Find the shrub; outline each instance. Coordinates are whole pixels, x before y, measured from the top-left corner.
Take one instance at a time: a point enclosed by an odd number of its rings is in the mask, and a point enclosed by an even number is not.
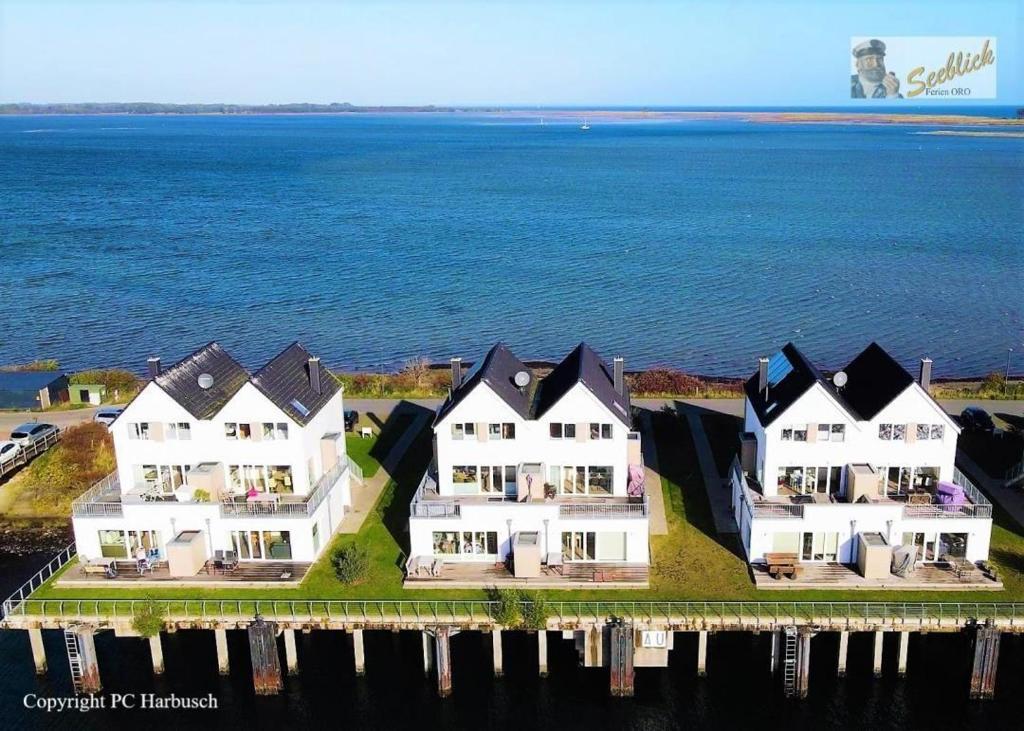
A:
[[[697,393],[700,386],[700,380],[695,377],[674,369],[653,369],[629,376],[631,392],[637,395],[644,394],[671,394],[688,395]]]
[[[59,370],[59,361],[55,359],[39,359],[27,363],[10,365],[0,367],[0,372],[14,372],[55,371]]]
[[[349,544],[339,548],[332,557],[332,562],[338,579],[344,583],[349,584],[358,583],[364,579],[369,569],[369,554],[365,548],[356,544]]]
[[[492,617],[496,623],[507,628],[513,628],[522,623],[523,619],[521,608],[521,596],[519,590],[514,588],[493,588],[489,590],[490,600],[497,603]]]
[[[196,489],[193,493],[193,502],[206,503],[210,502],[211,496],[209,491],[202,489]]]
[[[99,384],[105,386],[107,390],[106,398],[112,400],[125,400],[131,397],[139,390],[141,382],[135,375],[129,371],[121,369],[95,369],[78,372],[69,377],[70,384]]]
[[[524,591],[519,593],[522,604],[523,624],[529,629],[542,630],[546,628],[548,619],[551,614],[551,609],[546,599],[538,591]]]
[[[142,636],[147,638],[157,636],[163,628],[164,622],[164,609],[151,598],[140,605],[136,605],[132,623],[132,628]]]

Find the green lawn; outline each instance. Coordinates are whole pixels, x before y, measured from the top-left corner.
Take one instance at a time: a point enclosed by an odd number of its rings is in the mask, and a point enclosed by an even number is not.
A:
[[[372,478],[380,467],[380,463],[374,455],[374,447],[378,441],[376,435],[372,438],[363,438],[355,434],[346,434],[346,450],[349,457],[362,469],[363,477],[367,479]]]
[[[797,601],[994,602],[1024,601],[1024,533],[1002,509],[995,508],[990,558],[997,567],[1007,590],[999,592],[791,591],[756,591],[735,541],[717,539],[687,422],[664,410],[653,415],[669,534],[651,537],[652,552],[651,587],[647,590],[568,590],[544,592],[552,600],[576,601],[617,600]],[[485,590],[402,590],[402,564],[406,556],[408,504],[431,455],[430,430],[423,431],[410,446],[374,510],[358,535],[336,536],[331,547],[298,587],[257,589],[121,589],[108,584],[96,589],[55,589],[48,583],[32,598],[130,598],[152,596],[157,598],[236,599],[485,599]],[[364,581],[355,585],[342,585],[335,577],[328,557],[337,547],[353,541],[367,547],[371,557],[371,571]]]

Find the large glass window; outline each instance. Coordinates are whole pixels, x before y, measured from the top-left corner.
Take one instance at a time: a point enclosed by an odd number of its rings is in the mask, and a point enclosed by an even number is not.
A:
[[[105,558],[127,558],[128,556],[125,540],[125,535],[124,531],[116,530],[102,530],[98,532],[100,552],[101,556]]]
[[[939,555],[940,559],[950,558],[953,559],[966,559],[968,533],[939,533]]]
[[[478,480],[478,473],[476,465],[457,465],[452,467],[452,479],[454,484],[476,484]]]
[[[600,495],[611,495],[613,491],[613,466],[591,466],[589,469],[589,477],[588,482],[589,490],[589,494]]]
[[[140,423],[128,423],[128,433],[129,439],[144,440],[150,439],[150,423],[142,422]]]
[[[147,530],[139,531],[131,530],[127,532],[128,538],[129,557],[134,558],[138,558],[138,554],[140,547],[145,553],[145,557],[150,558],[159,558],[161,549],[160,532],[153,530]]]
[[[169,440],[191,440],[191,430],[189,422],[171,422],[166,425],[166,438]]]
[[[838,532],[817,532],[815,533],[804,533],[802,539],[801,561],[823,561],[836,562],[838,554]]]
[[[496,556],[498,552],[497,531],[436,531],[432,535],[434,555]]]
[[[264,548],[264,554],[268,559],[275,560],[291,560],[292,554],[289,531],[265,531],[262,533]]]
[[[549,427],[550,437],[554,439],[575,439],[576,435],[576,427],[575,423],[556,423],[552,422]]]
[[[913,546],[917,547],[917,560],[922,561],[936,561],[935,550],[936,545],[935,538],[935,534],[928,534],[921,532],[905,532],[902,537],[902,545],[907,546]]]
[[[563,561],[567,562],[578,561],[591,561],[596,560],[596,532],[562,532],[562,547]]]

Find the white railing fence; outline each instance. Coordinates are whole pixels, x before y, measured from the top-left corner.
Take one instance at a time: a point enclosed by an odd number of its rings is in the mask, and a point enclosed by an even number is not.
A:
[[[3,602],[0,617],[7,617],[17,610],[25,600],[72,559],[76,556],[76,543],[71,543],[63,549],[41,569],[14,592]]]

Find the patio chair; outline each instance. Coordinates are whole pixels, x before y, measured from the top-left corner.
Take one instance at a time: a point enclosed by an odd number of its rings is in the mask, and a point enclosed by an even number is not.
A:
[[[238,568],[239,562],[237,555],[234,551],[225,551],[223,560],[224,570],[228,572],[234,571]]]
[[[431,576],[436,577],[440,577],[443,564],[443,559],[434,559],[431,565],[430,572]]]

